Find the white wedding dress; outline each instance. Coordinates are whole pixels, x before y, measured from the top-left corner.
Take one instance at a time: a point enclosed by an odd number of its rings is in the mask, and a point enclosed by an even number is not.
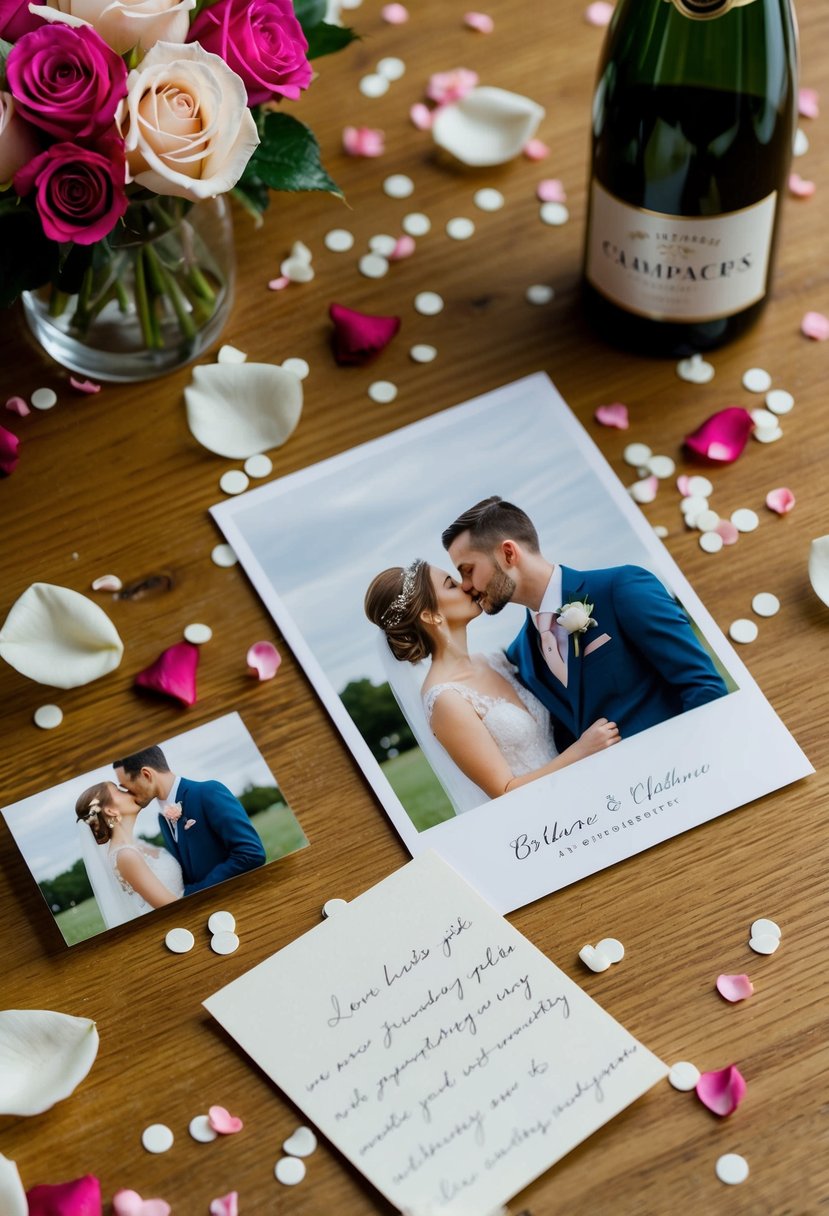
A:
[[[549,712],[534,695],[519,682],[513,667],[502,652],[483,656],[491,668],[508,682],[519,698],[525,709],[502,697],[494,697],[480,692],[464,683],[448,682],[434,685],[426,691],[423,701],[427,722],[431,725],[431,718],[436,702],[442,694],[449,690],[457,692],[470,703],[496,743],[514,775],[521,776],[544,766],[558,755]]]
[[[177,860],[164,847],[157,850],[138,843],[123,845],[108,849],[107,858],[123,891],[136,906],[135,916],[152,910],[152,906],[137,892],[131,886],[118,869],[118,855],[128,850],[139,854],[155,877],[177,898],[183,897],[184,886],[181,868]]]

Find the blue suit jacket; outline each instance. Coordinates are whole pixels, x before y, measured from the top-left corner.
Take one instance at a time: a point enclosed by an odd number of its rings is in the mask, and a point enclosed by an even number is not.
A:
[[[598,623],[579,636],[580,657],[576,658],[573,634],[569,640],[567,688],[562,685],[545,664],[533,615],[528,612],[526,624],[507,650],[507,658],[516,666],[522,682],[544,703],[553,718],[557,743],[560,749],[572,743],[596,718],[605,717],[616,722],[624,739],[664,720],[727,694],[726,686],[693,631],[685,613],[654,575],[640,567],[630,565],[580,572],[562,566],[562,604],[581,598],[593,604],[592,616]],[[608,634],[610,639],[584,653],[586,648]]]
[[[264,847],[243,806],[224,785],[216,781],[196,782],[181,777],[177,795],[183,812],[177,823],[177,839],[173,838],[171,827],[162,814],[157,817],[167,849],[181,862],[185,896],[262,865],[266,859]],[[188,820],[194,821],[190,828],[184,828]]]

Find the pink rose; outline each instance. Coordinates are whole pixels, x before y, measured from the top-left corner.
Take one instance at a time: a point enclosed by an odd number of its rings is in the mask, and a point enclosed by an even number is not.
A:
[[[36,156],[41,148],[35,130],[16,114],[14,101],[10,94],[0,91],[0,185],[10,181],[18,169]]]
[[[59,23],[49,24],[23,36],[10,51],[6,67],[8,87],[15,99],[18,112],[33,124],[61,139],[94,140],[111,127],[118,104],[126,94],[127,69],[123,61],[90,26],[75,27]]]
[[[220,56],[244,81],[250,106],[285,96],[294,100],[311,81],[312,70],[306,56],[308,44],[290,0],[219,0],[202,11],[190,27],[188,41],[200,43],[204,49]]]
[[[57,242],[74,242],[81,245],[91,245],[110,233],[126,210],[127,200],[125,188],[126,168],[122,140],[110,136],[94,150],[66,142],[53,145],[15,174],[14,188],[21,197],[35,191],[35,203],[46,237]]]
[[[30,13],[28,5],[29,0],[0,0],[0,37],[10,42],[15,42],[24,34],[38,28],[42,23],[41,17]]]

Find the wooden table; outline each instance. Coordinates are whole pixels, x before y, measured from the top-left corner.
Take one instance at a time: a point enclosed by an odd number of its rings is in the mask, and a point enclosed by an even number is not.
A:
[[[717,379],[704,389],[678,380],[672,364],[612,351],[590,334],[578,310],[590,96],[602,32],[588,26],[577,0],[535,6],[490,0],[495,34],[477,35],[462,26],[463,6],[419,0],[406,27],[383,23],[378,0],[368,0],[352,16],[364,40],[318,65],[320,77],[294,112],[315,127],[328,169],[346,192],[349,208],[326,196],[276,197],[262,230],[236,214],[239,292],[224,338],[264,362],[300,355],[311,363],[302,422],[290,443],[273,454],[275,478],[535,370],[545,369],[626,482],[622,446],[633,437],[682,461],[680,442],[710,411],[748,396],[738,387],[745,368],[762,365],[797,398],[781,443],[751,451],[720,476],[721,509],[752,505],[762,516],[760,531],[715,557],[702,553],[667,492],[645,513],[670,527],[667,545],[724,630],[764,588],[778,594],[783,610],[741,654],[776,710],[814,763],[818,774],[517,912],[512,922],[664,1060],[692,1059],[705,1069],[738,1060],[750,1086],[743,1108],[725,1125],[664,1085],[648,1094],[516,1198],[511,1211],[659,1216],[675,1211],[807,1215],[829,1205],[826,1093],[827,755],[829,612],[808,585],[808,543],[829,530],[826,350],[798,332],[806,310],[829,311],[823,191],[829,190],[829,148],[824,121],[805,123],[812,147],[796,168],[818,184],[815,199],[787,201],[774,300],[753,332],[713,356]],[[217,896],[194,896],[183,921],[197,931],[197,948],[181,958],[166,953],[162,936],[183,914],[175,908],[67,950],[4,827],[0,835],[4,1007],[51,1007],[97,1020],[102,1048],[91,1074],[70,1099],[37,1118],[0,1120],[0,1151],[17,1161],[27,1185],[98,1173],[107,1199],[121,1185],[166,1198],[178,1213],[204,1213],[212,1197],[237,1188],[242,1212],[356,1216],[391,1210],[347,1162],[323,1142],[301,1187],[284,1190],[271,1175],[282,1141],[301,1119],[222,1034],[199,1004],[204,997],[316,924],[326,898],[355,896],[406,861],[405,851],[306,679],[241,570],[219,570],[209,559],[218,534],[207,513],[228,463],[199,448],[187,429],[181,396],[190,370],[86,399],[71,394],[64,373],[34,346],[17,309],[3,323],[4,396],[53,384],[61,399],[53,411],[3,420],[24,439],[20,467],[3,485],[3,613],[31,582],[44,580],[86,592],[93,578],[113,569],[127,582],[166,573],[169,591],[107,607],[127,647],[122,665],[106,678],[66,693],[39,687],[0,665],[3,806],[98,764],[141,721],[146,738],[164,738],[238,708],[296,811],[312,846],[223,892],[241,926],[242,948],[229,958],[214,956],[201,927]],[[478,70],[482,82],[525,93],[548,109],[540,133],[552,150],[542,164],[520,159],[498,170],[461,173],[437,162],[429,135],[415,130],[407,115],[433,71],[462,65]],[[215,636],[201,663],[198,704],[187,710],[137,696],[131,680],[194,620],[208,621]],[[333,299],[367,311],[402,314],[403,331],[374,368],[342,370],[330,358],[327,306]],[[355,260],[373,232],[398,232],[400,216],[414,208],[430,214],[433,232],[383,280],[360,278]],[[800,0],[803,81],[829,94],[829,12],[823,0]],[[214,1100],[245,1117],[245,1133],[206,1148],[189,1140],[187,1121]],[[297,238],[310,245],[318,272],[314,283],[271,295],[265,286]],[[611,927],[628,948],[625,963],[600,976],[585,972],[576,950]],[[534,190],[543,177],[560,177],[567,189],[571,221],[555,230],[540,224]],[[350,159],[340,150],[343,123],[383,127],[388,150],[379,160]],[[380,101],[361,97],[356,81],[384,55],[401,55],[407,72]],[[245,649],[260,637],[276,640],[284,659],[275,681],[260,686],[245,675]],[[750,972],[758,992],[744,1008],[727,1007],[712,990],[720,970]],[[761,914],[783,925],[783,946],[771,960],[749,952],[746,927]],[[744,1153],[753,1171],[747,1185],[727,1189],[713,1176],[715,1159],[725,1150]],[[603,431],[591,421],[596,405],[615,399],[630,405],[631,432]],[[140,1148],[141,1129],[158,1119],[178,1133],[174,1151],[154,1158]],[[404,204],[386,198],[380,184],[393,171],[412,175],[417,193]],[[480,185],[496,185],[508,198],[503,212],[475,212],[470,196]],[[447,307],[438,319],[417,317],[410,302],[424,288],[440,290]],[[61,704],[65,723],[51,734],[33,727],[32,712],[47,700]],[[798,506],[783,519],[763,509],[767,490],[791,486]],[[358,238],[351,255],[327,253],[322,234],[342,225]],[[451,242],[442,231],[454,215],[473,215],[478,229],[470,242]],[[373,405],[365,390],[379,374],[400,386],[393,406]],[[535,308],[523,299],[528,283],[553,283],[555,301]],[[435,342],[438,360],[419,367],[407,355],[415,341]]]

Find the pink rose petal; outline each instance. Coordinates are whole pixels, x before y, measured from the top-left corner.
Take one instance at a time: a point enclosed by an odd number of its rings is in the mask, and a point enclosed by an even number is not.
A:
[[[549,155],[550,151],[549,147],[540,139],[534,138],[526,143],[522,150],[524,156],[531,161],[539,161],[544,159]]]
[[[789,191],[794,197],[804,198],[811,197],[816,191],[816,184],[812,181],[804,179],[798,173],[794,172],[789,175],[788,183]]]
[[[740,534],[739,530],[731,520],[724,519],[720,519],[715,526],[714,531],[722,538],[724,545],[730,545],[737,542]]]
[[[566,193],[562,182],[558,179],[545,179],[540,182],[536,188],[536,194],[538,199],[543,202],[558,202],[562,203],[566,202]]]
[[[805,314],[801,322],[801,330],[804,335],[816,341],[825,341],[829,336],[829,318],[819,312],[811,311]]]
[[[405,24],[409,19],[409,12],[403,4],[399,3],[388,3],[381,10],[381,15],[384,21],[393,25]]]
[[[17,466],[19,459],[19,450],[20,442],[18,437],[4,427],[0,426],[0,473],[7,475],[11,474]]]
[[[112,1200],[113,1216],[170,1216],[171,1208],[167,1202],[159,1198],[143,1199],[135,1190],[123,1189],[115,1193]]]
[[[792,491],[785,487],[779,487],[768,492],[765,501],[767,508],[781,515],[787,513],[794,507],[796,500]]]
[[[27,1197],[29,1216],[101,1216],[102,1210],[101,1189],[99,1179],[91,1174],[66,1183],[37,1185],[26,1192]]]
[[[400,329],[401,319],[395,316],[380,316],[362,313],[332,302],[329,309],[329,315],[335,327],[332,342],[334,357],[339,365],[362,366],[374,358],[394,337]]]
[[[709,417],[700,427],[685,438],[684,442],[686,447],[697,455],[716,463],[729,463],[735,461],[742,452],[754,427],[750,413],[742,407],[730,406]]]
[[[389,256],[389,260],[394,261],[404,259],[410,256],[415,252],[416,246],[414,238],[407,233],[398,238],[394,248]]]
[[[208,1118],[210,1126],[217,1132],[224,1135],[235,1134],[242,1130],[244,1124],[240,1117],[232,1116],[223,1106],[213,1104],[208,1111]]]
[[[595,410],[594,417],[601,425],[624,430],[629,428],[629,419],[627,406],[621,403],[602,404]]]
[[[197,698],[196,689],[196,673],[199,660],[200,646],[182,640],[164,651],[155,662],[135,676],[133,685],[169,696],[188,706],[194,704]]]
[[[494,22],[491,16],[482,12],[470,11],[464,14],[464,24],[471,29],[486,34],[492,33],[494,29]]]
[[[676,485],[679,492],[683,497],[689,496],[690,492],[689,487],[690,479],[690,475],[686,474],[681,474],[677,479]]]
[[[31,413],[31,409],[28,403],[21,396],[12,396],[7,399],[5,406],[6,409],[21,416],[26,416]]]
[[[212,1200],[209,1207],[210,1216],[238,1216],[238,1192],[232,1191],[226,1195]]]
[[[289,277],[284,275],[279,276],[270,280],[267,285],[270,291],[275,291],[282,290],[288,286],[291,281]]]
[[[711,1111],[721,1117],[729,1116],[740,1104],[746,1092],[746,1083],[735,1064],[720,1070],[702,1073],[696,1087],[696,1093],[702,1103]]]
[[[585,11],[585,19],[587,23],[595,27],[603,27],[608,25],[613,14],[614,9],[614,5],[604,0],[594,0],[596,1],[588,5]]]
[[[277,649],[270,641],[256,642],[247,650],[246,661],[251,675],[255,676],[260,680],[272,679],[281,663],[281,657]]]
[[[819,115],[819,95],[816,89],[807,87],[803,87],[799,90],[798,103],[798,111],[801,116],[811,118],[817,118]]]
[[[721,974],[717,977],[716,984],[717,990],[724,999],[733,1003],[746,999],[754,993],[754,987],[747,974],[732,975],[726,974]]]
[[[70,376],[69,382],[72,388],[82,394],[89,395],[96,394],[101,391],[101,385],[88,379],[79,379],[74,376]]]
[[[383,130],[363,126],[359,127],[346,126],[343,131],[342,141],[344,149],[349,156],[371,158],[382,155],[385,151],[384,134]]]
[[[431,129],[434,119],[434,114],[425,103],[419,102],[412,105],[409,111],[409,116],[411,121],[416,128],[420,130],[427,130]]]
[[[479,77],[477,72],[464,68],[458,68],[452,70],[433,74],[429,79],[426,90],[426,96],[440,105],[450,104],[459,100],[465,96],[478,85]]]

